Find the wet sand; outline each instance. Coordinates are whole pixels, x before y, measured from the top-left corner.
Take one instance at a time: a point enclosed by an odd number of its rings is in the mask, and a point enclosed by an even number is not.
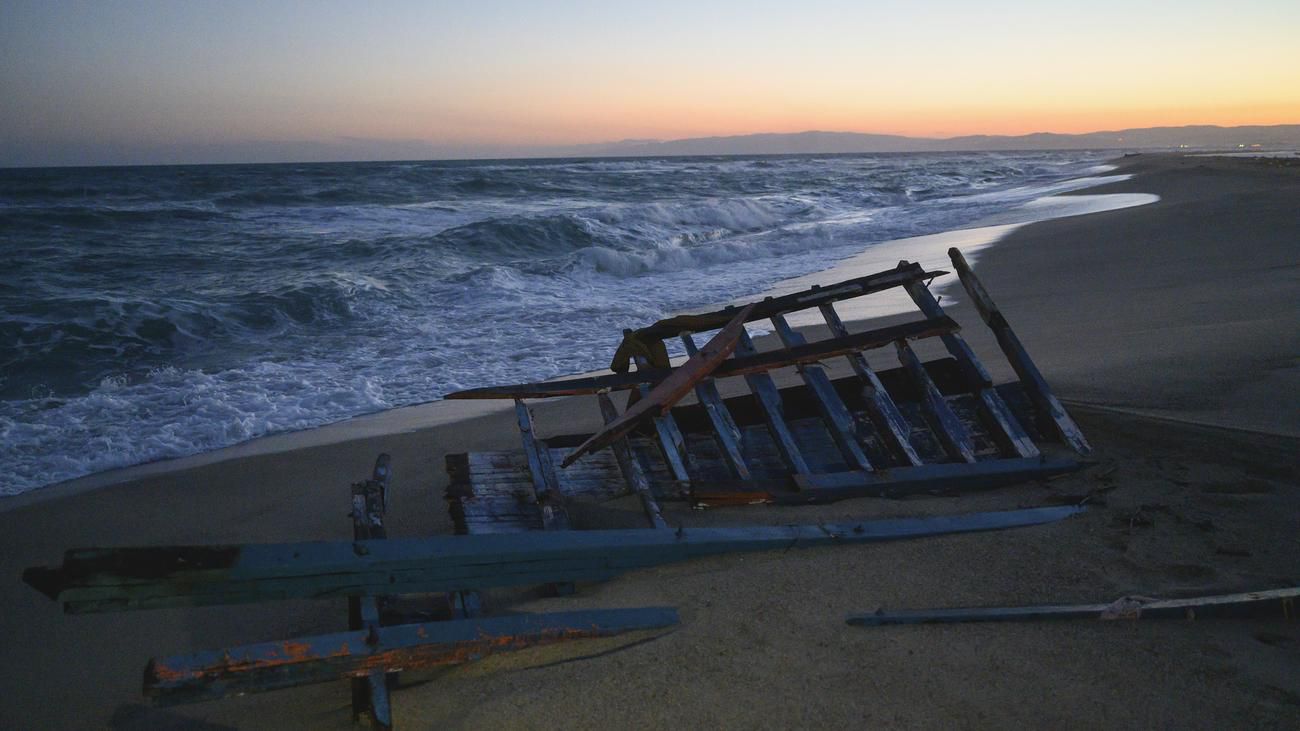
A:
[[[1156,192],[1158,204],[1026,225],[980,255],[975,268],[1098,450],[1099,466],[1062,479],[955,498],[850,501],[818,508],[736,508],[726,513],[667,510],[669,522],[782,521],[947,513],[1028,506],[1105,487],[1104,505],[1064,523],[1011,531],[869,546],[715,558],[638,572],[561,599],[536,599],[500,609],[535,611],[667,604],[680,607],[683,623],[673,633],[611,653],[619,642],[531,651],[437,673],[405,675],[393,701],[399,728],[662,727],[910,726],[947,727],[1056,726],[1294,727],[1300,720],[1300,630],[1282,622],[1023,623],[861,629],[844,625],[846,613],[877,608],[1109,600],[1124,594],[1181,595],[1300,583],[1300,510],[1297,245],[1300,236],[1300,167],[1252,160],[1143,156],[1122,162],[1134,179],[1086,192]],[[3,563],[0,728],[351,728],[346,683],[334,683],[187,707],[152,710],[140,695],[140,673],[148,657],[342,629],[347,615],[342,600],[70,617],[17,579],[23,566],[54,563],[71,546],[335,539],[348,538],[347,485],[366,476],[377,452],[391,452],[395,466],[390,536],[448,533],[443,457],[466,449],[515,449],[518,436],[510,413],[431,405],[268,443],[118,474],[0,506]],[[597,410],[584,398],[538,404],[537,420],[545,433],[579,432],[597,423]],[[974,313],[961,303],[949,309],[996,375],[1009,375]]]

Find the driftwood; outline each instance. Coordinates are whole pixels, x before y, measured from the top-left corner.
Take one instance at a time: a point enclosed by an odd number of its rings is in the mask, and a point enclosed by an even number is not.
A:
[[[1125,597],[1110,603],[1008,607],[989,607],[884,611],[851,615],[847,619],[848,624],[859,626],[878,626],[882,625],[1068,619],[1121,620],[1152,619],[1275,618],[1293,621],[1300,617],[1300,587],[1180,599],[1155,599],[1144,597]]]

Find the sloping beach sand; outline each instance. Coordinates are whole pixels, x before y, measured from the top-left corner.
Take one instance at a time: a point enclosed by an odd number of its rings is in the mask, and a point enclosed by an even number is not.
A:
[[[722,511],[666,510],[669,523],[810,522],[831,518],[935,514],[1036,505],[1106,487],[1104,503],[1083,516],[1049,526],[909,542],[715,558],[635,573],[561,599],[532,599],[508,608],[527,611],[662,605],[679,606],[683,624],[673,632],[625,648],[617,641],[530,651],[436,673],[405,675],[393,699],[398,728],[906,726],[982,728],[1024,725],[1081,728],[1140,726],[1294,728],[1300,721],[1300,628],[1278,621],[1016,623],[862,629],[844,625],[845,614],[870,609],[1109,600],[1125,594],[1180,595],[1293,585],[1300,582],[1300,406],[1297,253],[1300,249],[1300,167],[1289,161],[1144,155],[1121,162],[1133,179],[1086,192],[1155,192],[1162,200],[1151,205],[1030,224],[980,254],[975,268],[1042,369],[1097,448],[1099,466],[1057,480],[953,498],[849,501],[819,508],[739,508]],[[0,659],[2,728],[351,728],[345,682],[184,707],[152,710],[140,695],[140,674],[148,657],[342,629],[347,619],[343,600],[70,617],[18,579],[24,566],[55,563],[72,546],[338,539],[349,537],[348,484],[366,476],[377,452],[389,451],[395,462],[390,536],[452,532],[442,495],[446,453],[517,447],[512,412],[438,403],[333,427],[327,438],[277,437],[208,456],[93,478],[1,503]],[[599,419],[589,400],[567,399],[537,405],[537,422],[546,434],[590,429]],[[963,294],[950,288],[945,303],[989,366],[1003,362]]]

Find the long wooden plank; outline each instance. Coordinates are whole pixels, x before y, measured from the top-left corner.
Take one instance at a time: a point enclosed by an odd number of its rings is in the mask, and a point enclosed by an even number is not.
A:
[[[772,437],[780,456],[792,474],[808,474],[810,469],[785,418],[783,404],[779,390],[769,373],[759,372],[744,376],[747,384],[762,410],[767,428]],[[736,352],[737,356],[753,356],[759,352],[746,331],[741,335]]]
[[[517,421],[529,467],[536,501],[541,511],[543,526],[546,530],[566,530],[570,528],[570,522],[564,504],[564,497],[558,486],[558,481],[554,475],[549,453],[540,443],[536,436],[531,412],[522,400],[515,399]]]
[[[927,319],[853,334],[846,338],[815,342],[799,347],[765,352],[725,361],[709,374],[716,378],[739,376],[841,356],[869,349],[883,347],[901,339],[913,340],[944,335],[961,329],[956,322],[946,317]],[[450,393],[443,398],[453,399],[542,398],[596,393],[602,390],[622,390],[635,388],[642,384],[659,383],[679,369],[638,370],[626,373],[568,379],[546,382],[485,387]]]
[[[651,490],[650,482],[630,446],[627,439],[623,437],[614,441],[611,445],[619,465],[620,470],[630,490],[637,495],[648,520],[652,528],[668,528]],[[607,393],[599,393],[597,397],[606,424],[616,421],[619,415],[616,407]]]
[[[980,410],[983,414],[988,425],[991,436],[1005,454],[1023,458],[1036,457],[1040,452],[1009,408],[993,387],[991,378],[976,355],[959,332],[941,336],[942,341],[950,354],[954,356],[972,392],[976,394]],[[943,316],[945,311],[923,281],[914,281],[903,286],[922,313],[928,317]]]
[[[851,469],[873,470],[872,465],[862,448],[855,421],[852,414],[838,394],[821,364],[798,364],[797,369],[824,420],[827,429],[837,447]],[[807,345],[805,337],[791,328],[783,315],[777,314],[771,318],[778,336],[787,349]]]
[[[901,413],[886,389],[861,353],[855,353],[847,356],[853,370],[863,382],[862,389],[863,399],[868,415],[876,425],[878,431],[889,450],[904,464],[919,465],[924,462],[910,443],[911,425]],[[837,338],[844,338],[851,335],[831,303],[826,303],[819,308],[833,336]]]
[[[950,456],[968,463],[976,462],[974,446],[967,428],[951,409],[919,359],[906,342],[900,341],[895,344],[899,361],[909,372],[922,394],[921,404],[941,445]]]
[[[1064,442],[1081,455],[1091,454],[1091,447],[1082,432],[1056,397],[1020,341],[959,250],[951,247],[949,254],[961,282],[982,318],[993,332],[1001,348],[1036,407],[1045,426],[1059,435]]]
[[[724,403],[712,378],[704,378],[695,384],[695,393],[714,430],[714,437],[720,446],[724,460],[733,476],[741,480],[751,479],[750,471],[741,453],[741,432]],[[690,333],[683,333],[680,337],[689,356],[693,356],[698,350]],[[745,332],[742,327],[741,334]]]
[[[550,581],[604,580],[629,570],[713,555],[808,546],[846,545],[1032,525],[1058,520],[1080,512],[1076,507],[1051,507],[997,512],[810,525],[701,528],[670,530],[597,530],[393,539],[372,541],[69,550],[60,568],[28,568],[24,581],[62,603],[68,612],[108,611],[303,598],[433,592],[541,584]]]
[[[701,380],[709,375],[734,351],[738,338],[753,304],[737,312],[732,320],[681,366],[675,369],[645,396],[621,415],[572,451],[560,464],[565,468],[586,453],[605,447],[634,429],[646,419],[656,414],[664,415]]]
[[[1262,618],[1295,621],[1300,618],[1300,586],[1282,589],[1168,600],[1139,597],[1125,597],[1110,603],[1048,605],[1009,607],[983,607],[886,611],[849,615],[847,624],[858,626],[877,626],[903,624],[946,623],[1070,619],[1121,620],[1155,619]]]
[[[748,317],[747,322],[767,319],[774,315],[791,311],[816,307],[826,303],[862,296],[901,286],[909,282],[930,279],[948,273],[944,271],[926,271],[918,265],[911,264],[822,287],[815,285],[809,289],[777,297],[770,297],[755,303],[755,308]],[[732,318],[734,310],[724,309],[707,313],[677,316],[660,321],[636,331],[637,336],[644,340],[663,339],[676,336],[684,331],[699,332],[720,328]]]
[[[145,671],[144,692],[162,706],[210,700],[232,695],[273,690],[320,682],[467,663],[494,654],[561,642],[667,628],[680,622],[676,610],[669,607],[580,611],[411,624],[250,645],[151,660]]]

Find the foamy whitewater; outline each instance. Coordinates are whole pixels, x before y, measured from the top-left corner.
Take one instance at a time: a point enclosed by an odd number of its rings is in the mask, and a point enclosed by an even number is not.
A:
[[[961,227],[1061,188],[1100,162],[1100,153],[1070,152],[556,161],[390,163],[31,170],[0,170],[0,494],[13,494],[105,469],[210,450],[273,432],[306,428],[377,410],[433,400],[452,390],[495,383],[533,380],[605,366],[624,327],[643,325],[670,313],[759,292],[779,280],[825,268],[878,242]]]

